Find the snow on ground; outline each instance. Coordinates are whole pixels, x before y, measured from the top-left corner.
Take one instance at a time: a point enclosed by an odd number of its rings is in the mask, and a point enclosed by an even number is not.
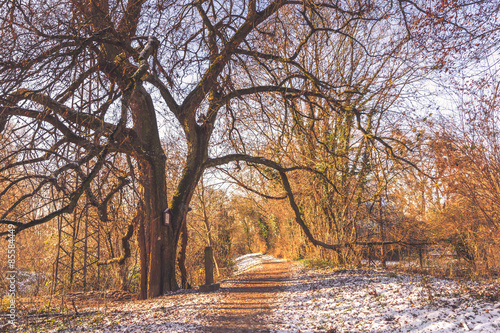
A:
[[[34,331],[38,327],[41,332],[123,332],[131,333],[154,332],[174,333],[187,332],[202,332],[204,327],[208,325],[207,319],[210,315],[211,305],[220,301],[220,293],[198,293],[194,291],[181,290],[155,299],[131,302],[125,302],[121,304],[112,304],[98,308],[94,311],[84,312],[78,317],[67,320],[44,320],[38,325],[34,322],[29,323],[24,320],[19,320],[18,332]]]
[[[155,299],[117,304],[109,304],[96,309],[88,309],[87,313],[80,309],[81,315],[70,320],[61,319],[53,320],[25,318],[19,321],[18,332],[30,331],[36,327],[40,328],[42,332],[126,332],[131,333],[138,332],[170,332],[174,333],[187,332],[201,332],[211,324],[207,321],[212,313],[212,304],[221,302],[221,292],[201,293],[196,290],[181,290]],[[275,259],[271,256],[256,253],[235,258],[236,275],[257,267],[264,262]],[[80,304],[76,304],[77,309]]]
[[[313,270],[294,265],[292,278],[279,300],[279,307],[266,319],[273,324],[273,332],[287,333],[292,332],[422,332],[445,333],[473,331],[471,332],[500,332],[500,304],[498,297],[500,290],[500,284],[483,285],[475,283],[461,283],[416,275],[399,274],[378,270]]]
[[[251,269],[257,267],[266,261],[273,260],[278,260],[271,255],[265,255],[261,253],[253,253],[249,254],[234,259],[236,270],[234,274],[238,275]]]
[[[267,323],[271,332],[280,333],[313,332],[351,332],[387,333],[392,332],[444,333],[467,332],[500,332],[500,284],[463,283],[379,270],[338,270],[328,269],[316,270],[305,268],[299,264],[293,264],[290,278],[284,281],[285,287],[273,293],[269,303],[278,304],[276,308],[261,320]],[[19,318],[17,332],[39,331],[46,332],[203,332],[210,326],[210,318],[214,313],[213,305],[222,301],[223,291],[203,293],[196,290],[183,290],[150,300],[108,304],[95,309],[80,309],[77,317]],[[235,259],[238,275],[274,258],[260,254],[252,254]]]

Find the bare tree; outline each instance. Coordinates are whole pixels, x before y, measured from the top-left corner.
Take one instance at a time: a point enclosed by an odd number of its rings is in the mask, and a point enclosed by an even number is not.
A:
[[[368,1],[328,2],[280,0],[266,1],[73,0],[36,2],[25,0],[2,1],[0,41],[0,126],[3,147],[7,152],[1,163],[0,196],[14,198],[12,204],[1,213],[0,223],[16,225],[17,232],[47,222],[60,215],[72,212],[84,196],[95,206],[103,220],[107,219],[107,204],[116,193],[127,188],[137,199],[137,214],[132,220],[138,238],[141,263],[140,298],[153,297],[178,287],[175,276],[177,244],[196,185],[206,168],[237,161],[263,165],[277,170],[298,222],[314,244],[332,248],[339,247],[315,239],[302,220],[286,175],[297,167],[247,154],[243,145],[230,147],[225,142],[247,139],[240,122],[244,114],[243,104],[254,113],[270,106],[262,101],[317,97],[361,118],[363,112],[344,105],[338,89],[317,73],[309,72],[306,67],[308,47],[315,36],[347,36],[371,57],[391,54],[411,41],[430,48],[430,39],[416,41],[414,29],[423,29],[414,22],[421,22],[423,27],[447,27],[457,25],[453,20],[454,12],[407,1]],[[166,157],[161,144],[162,119],[167,119],[167,131],[181,132],[185,140],[186,158],[181,175],[171,202],[167,205]],[[381,44],[375,54],[363,46],[373,32],[393,27],[396,37]],[[473,12],[482,6],[484,18],[495,9],[482,2],[474,7],[458,1],[452,8]],[[361,41],[351,34],[352,25],[364,23],[365,32]],[[162,214],[170,207],[170,223],[166,224]],[[114,165],[114,156],[126,161],[126,165]],[[459,32],[477,33],[465,28]],[[356,95],[364,94],[351,87]],[[370,135],[360,126],[363,135]]]

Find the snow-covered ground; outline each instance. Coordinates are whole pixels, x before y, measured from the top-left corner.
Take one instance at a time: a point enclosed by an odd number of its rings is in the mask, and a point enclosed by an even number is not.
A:
[[[299,263],[291,264],[291,277],[284,280],[285,287],[268,294],[270,304],[277,304],[276,308],[260,321],[267,323],[271,332],[281,333],[314,332],[331,333],[352,332],[419,332],[447,333],[464,332],[500,332],[500,284],[463,283],[379,270],[342,270],[324,269],[318,270],[305,268]],[[18,332],[40,331],[48,332],[204,332],[211,325],[210,319],[214,314],[214,305],[224,301],[224,294],[228,289],[202,294],[197,290],[183,290],[150,300],[109,304],[93,309],[79,309],[80,315],[50,318],[19,318]],[[274,258],[260,254],[252,254],[235,259],[238,273],[257,268],[261,264]]]
[[[273,323],[274,332],[406,332],[422,332],[449,333],[470,331],[475,332],[500,332],[500,303],[498,299],[500,284],[483,285],[476,283],[461,283],[416,275],[398,274],[385,271],[365,270],[314,270],[295,265],[293,269],[293,276],[285,292],[280,293],[279,306],[268,318],[268,322]]]
[[[181,290],[165,296],[149,300],[108,304],[95,309],[80,310],[80,315],[75,317],[47,319],[43,318],[36,320],[32,318],[19,318],[16,332],[45,332],[50,333],[63,332],[67,333],[80,332],[123,332],[132,333],[155,332],[169,333],[192,332],[203,332],[208,323],[206,319],[210,317],[212,304],[220,302],[220,293],[199,293],[195,290],[191,291]]]
[[[234,275],[238,275],[251,269],[257,267],[266,261],[273,260],[278,260],[271,255],[265,255],[261,253],[253,253],[249,254],[234,259],[236,269]]]

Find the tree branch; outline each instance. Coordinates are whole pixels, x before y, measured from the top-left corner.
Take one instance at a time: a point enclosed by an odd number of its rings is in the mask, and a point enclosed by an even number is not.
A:
[[[142,6],[146,0],[129,0],[127,3],[127,7],[125,12],[117,27],[117,32],[124,34],[128,37],[133,37],[136,33],[137,27],[139,22]]]
[[[182,126],[193,126],[188,119],[193,116],[206,95],[217,83],[217,77],[223,70],[231,56],[234,54],[236,49],[241,43],[253,30],[257,26],[276,12],[280,8],[288,2],[284,0],[275,0],[266,8],[262,11],[249,16],[222,49],[217,57],[212,63],[196,86],[188,95],[185,99],[180,108],[181,110],[180,119]]]
[[[68,121],[97,132],[102,132],[106,135],[108,135],[115,130],[115,126],[104,121],[89,114],[78,112],[65,105],[60,103],[48,96],[28,89],[21,89],[11,94],[12,102],[15,104],[24,99],[35,102],[43,106],[61,116]]]
[[[180,108],[178,104],[175,100],[170,91],[165,84],[154,75],[150,75],[146,76],[145,80],[155,86],[159,91],[165,102],[171,111],[178,117],[179,113]]]
[[[75,208],[81,196],[90,185],[93,180],[99,173],[105,161],[106,157],[108,153],[108,147],[104,147],[98,155],[97,160],[94,167],[90,173],[82,182],[78,188],[71,194],[69,199],[69,203],[63,207],[55,211],[48,214],[41,218],[33,220],[27,223],[18,223],[16,226],[16,234],[25,229],[41,224],[48,222],[54,218],[60,215],[67,213],[71,213]],[[90,154],[80,161],[86,160],[90,157],[95,156],[95,154]],[[0,222],[0,223],[7,224],[9,223],[1,222],[5,221],[6,213]],[[69,168],[71,165],[67,165],[62,168]],[[7,233],[0,233],[0,237],[1,236]]]
[[[310,168],[296,167],[285,168],[278,163],[275,162],[262,157],[253,157],[248,155],[238,154],[232,154],[234,155],[229,155],[219,158],[208,160],[205,165],[206,167],[224,164],[234,161],[244,161],[264,165],[274,169],[278,171],[284,188],[290,204],[295,214],[295,219],[305,234],[309,241],[315,245],[334,250],[337,250],[341,248],[353,244],[328,244],[314,238],[312,234],[302,218],[302,214],[296,203],[290,184],[286,175],[286,172],[302,169],[311,170]]]
[[[89,141],[84,138],[77,135],[66,126],[65,124],[55,117],[47,112],[42,112],[34,110],[27,109],[19,107],[0,107],[3,116],[21,116],[31,118],[39,121],[43,121],[49,123],[62,133],[66,137],[68,141],[77,145],[85,148],[90,149],[96,148],[95,144]]]
[[[115,258],[113,258],[103,262],[99,262],[96,264],[100,266],[104,265],[108,265],[114,263],[118,263],[116,264],[122,265],[126,262],[124,261],[131,256],[131,251],[129,242],[133,234],[134,228],[134,227],[133,223],[130,223],[127,228],[127,232],[121,239],[122,246],[123,252],[122,256]]]

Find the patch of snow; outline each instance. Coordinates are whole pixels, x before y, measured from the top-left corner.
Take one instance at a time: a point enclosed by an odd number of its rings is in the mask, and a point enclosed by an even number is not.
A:
[[[272,332],[288,333],[295,332],[325,332],[329,330],[337,332],[418,332],[449,333],[470,330],[474,332],[500,332],[500,302],[492,303],[473,296],[467,290],[467,286],[454,281],[442,280],[416,275],[397,274],[374,270],[313,270],[294,265],[292,277],[278,301],[279,305],[267,319],[271,324]],[[496,283],[493,288],[500,288]]]
[[[40,288],[44,287],[45,283],[48,278],[48,274],[36,273],[27,271],[17,270],[16,272],[17,294],[20,296],[26,296],[36,294]]]
[[[114,332],[140,333],[145,332],[160,332],[171,333],[200,332],[209,325],[208,320],[212,311],[212,304],[220,302],[220,293],[200,293],[195,290],[181,290],[174,293],[153,299],[141,301],[127,302],[120,304],[112,304],[98,308],[82,310],[80,315],[68,321],[62,320],[47,320],[43,318],[38,323],[32,318],[30,323],[24,319],[20,320],[21,327],[19,331],[31,331],[38,327],[42,332],[97,332],[101,333]],[[89,311],[87,316],[85,311]]]
[[[250,254],[244,255],[234,259],[236,270],[234,275],[238,275],[251,269],[255,268],[259,266],[266,261],[277,260],[277,259],[269,255],[265,255],[261,253],[252,253]]]
[[[415,261],[386,261],[386,267],[391,268],[400,267],[404,268],[408,268],[419,267],[420,266],[418,261],[414,260]],[[364,266],[368,266],[369,267],[373,266],[376,268],[382,268],[382,261],[380,260],[369,260],[363,259],[359,262]]]

